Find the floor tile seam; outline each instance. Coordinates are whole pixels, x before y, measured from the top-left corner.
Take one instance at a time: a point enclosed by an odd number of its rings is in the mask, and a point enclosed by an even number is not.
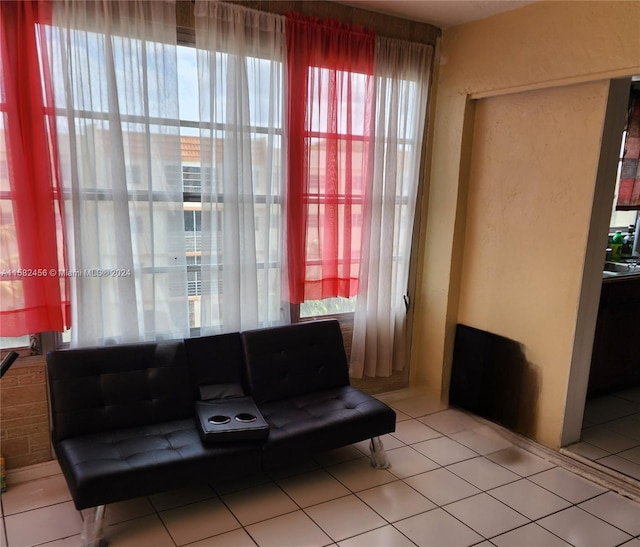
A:
[[[581,428],[581,434],[586,433],[591,433],[591,430],[597,429],[596,434],[597,432],[606,433],[614,433],[620,435],[625,435],[623,433],[619,433],[618,430],[611,426],[616,422],[622,418],[618,418],[607,422],[598,423],[589,425],[583,425]]]
[[[417,546],[415,547],[419,547],[420,546],[416,543],[403,532],[395,526],[395,523],[390,523],[390,526],[396,531],[409,541],[411,544]],[[418,515],[422,514],[423,513],[418,513]],[[412,516],[418,516],[414,515]],[[410,518],[412,517],[407,517]],[[398,522],[400,521],[395,521]]]
[[[471,482],[457,473],[453,470],[448,468],[452,466],[457,465],[476,458],[472,458],[451,464],[443,467],[460,479],[470,484],[485,493],[488,490],[516,482],[524,478],[512,471],[491,460],[486,456],[478,456],[494,464],[499,466],[515,475],[517,477],[505,483],[500,484],[489,488],[483,488]]]
[[[221,497],[215,490],[211,485],[207,484],[208,487],[212,489],[213,495],[209,497],[195,500],[191,501],[187,501],[178,505],[169,507],[165,509],[158,508],[154,503],[151,496],[143,496],[139,498],[131,498],[134,499],[146,499],[154,510],[154,511],[158,513],[162,512],[169,511],[190,505],[214,499],[218,499]]]
[[[607,445],[607,443],[602,443],[603,446],[596,444],[592,441],[584,440],[583,442],[606,452],[610,455],[617,455],[628,450],[634,449],[640,446],[640,443],[636,445],[619,449],[615,449],[611,445]],[[631,439],[631,436],[626,438]]]
[[[631,432],[628,431],[640,425],[640,420],[638,420],[637,423],[632,424],[616,425],[612,425],[605,428],[605,431],[625,436],[635,441],[639,441],[638,433],[635,429]]]
[[[242,527],[242,529],[247,535],[250,539],[255,545],[256,547],[260,547],[260,545],[249,529],[252,526],[260,524],[267,521],[272,519],[266,519],[266,520],[258,522],[248,525]],[[324,545],[321,547],[327,547],[334,543],[332,538],[327,535],[329,537],[330,543]],[[231,531],[225,532],[210,537],[215,537],[220,536]],[[189,544],[184,546],[178,546],[181,547],[189,547]],[[321,530],[326,534],[320,527],[317,527]],[[277,518],[276,516],[271,518]],[[286,514],[291,514],[290,512]]]
[[[403,476],[399,476],[394,474],[393,473],[389,468],[388,471],[398,480],[403,480],[419,476],[419,475],[433,471],[437,471],[438,469],[442,469],[442,466],[441,466],[437,464],[436,463],[437,467],[426,471],[422,471]],[[377,485],[380,486],[382,485]]]
[[[426,415],[416,419],[425,425],[426,425],[431,428],[440,432],[440,430],[435,427],[432,426],[423,422],[422,421],[422,420],[448,411],[450,409],[446,409],[440,410],[436,412],[427,414]],[[441,432],[445,435],[447,433]]]
[[[584,478],[592,483],[630,499],[640,504],[640,480],[626,475],[622,472],[606,466],[600,463],[596,460],[591,460],[577,453],[572,453],[565,448],[561,448],[559,454],[571,460],[571,466],[580,465],[586,469],[585,473],[575,472],[575,474]],[[567,468],[563,466],[557,466],[566,470]],[[565,455],[568,453],[572,454],[569,456]]]
[[[640,403],[636,400],[630,399],[625,396],[620,394],[616,392],[612,394],[612,397],[619,400],[623,401],[627,403],[631,403],[639,407],[638,408],[633,414],[640,413]]]
[[[388,519],[377,510],[358,495],[367,491],[396,482],[402,482],[435,506],[430,509],[411,516],[416,516],[430,511],[440,507],[438,504],[408,484],[401,478],[396,478],[396,480],[367,488],[358,491],[354,491],[336,477],[334,476],[350,493],[324,502],[320,502],[310,506],[300,508],[317,526],[335,542],[346,540],[383,527],[389,525],[394,526],[395,522],[399,522],[412,517],[407,517],[393,522]],[[326,530],[317,522],[313,518],[306,510],[339,499],[345,498],[350,496],[353,496],[368,507],[372,511],[385,522],[385,524],[346,538],[338,540],[334,539],[328,531]],[[404,536],[401,531],[395,529]]]
[[[479,491],[475,492],[468,495],[465,495],[459,498],[449,502],[442,504],[437,503],[436,501],[424,494],[421,494],[425,497],[430,501],[435,504],[437,508],[443,508],[454,503],[465,500],[478,495],[484,492],[473,485],[471,485]]]
[[[516,528],[518,528],[534,522],[534,520],[527,516],[522,513],[516,509],[510,506],[501,500],[498,499],[493,496],[491,496],[487,491],[483,492],[491,497],[500,504],[517,513],[528,521],[527,523],[520,525],[516,526]],[[499,534],[494,535],[496,536],[491,536],[485,537],[485,539],[489,539],[493,537],[496,537],[503,534],[508,532],[509,530],[508,531],[502,532]],[[452,505],[458,502],[453,502],[444,507],[443,508],[450,514],[451,514],[449,510],[448,511],[446,507],[450,507]],[[472,527],[470,525],[465,523],[468,527]],[[475,494],[477,495],[475,496],[479,495],[481,494]],[[462,500],[457,500],[460,501],[464,501]],[[470,498],[466,498],[464,499],[468,499]],[[479,533],[481,532],[476,532]]]
[[[550,493],[554,495],[563,501],[568,503],[569,505],[560,509],[551,512],[540,517],[534,519],[524,514],[516,508],[503,501],[492,494],[492,491],[500,488],[507,485],[503,485],[484,492],[490,496],[494,499],[499,502],[520,514],[524,517],[528,519],[532,522],[539,520],[560,512],[564,510],[568,509],[573,506],[577,506],[577,504],[563,498],[557,494],[548,490],[543,488],[545,490]],[[530,481],[534,486],[542,487]]]
[[[308,505],[302,506],[298,504],[299,509],[304,511],[311,508],[315,507],[341,499],[346,498],[353,495],[359,498],[356,492],[354,492],[349,489],[349,494],[342,494],[336,497],[323,501],[315,503]],[[271,517],[274,518],[276,517]]]
[[[165,509],[157,509],[152,505],[155,511],[159,516],[165,513],[173,512],[174,511],[183,509],[199,504],[209,501],[219,499],[222,503],[223,499],[219,496],[215,496],[215,497],[186,502],[186,503]],[[133,520],[132,518],[128,520]],[[125,520],[121,522],[126,522]]]
[[[624,453],[629,451],[630,450],[634,450],[638,448],[640,448],[640,444],[636,446],[626,450],[624,450],[615,454],[616,455],[630,462],[640,466],[640,459],[639,461],[635,461],[625,456]]]
[[[6,522],[3,516],[2,518],[2,539],[7,547],[9,547],[8,538],[8,534],[6,526]]]
[[[478,454],[475,450],[463,445],[462,443],[458,443],[459,445],[472,451],[474,455],[457,461],[443,464],[438,462],[432,458],[429,458],[424,452],[420,452],[417,448],[413,448],[419,453],[428,458],[442,467],[445,467],[449,465],[453,465],[475,459],[475,458],[479,457],[483,457],[482,454]],[[459,441],[454,441],[451,437],[447,437],[452,442],[456,443]],[[426,442],[436,440],[434,439],[430,439],[427,441],[419,441],[422,442]]]
[[[519,529],[523,528],[532,524],[534,524],[538,526],[547,532],[554,536],[568,545],[573,545],[552,531],[539,524],[536,520],[531,520],[530,522],[517,527],[511,530],[504,532],[501,534],[492,537],[491,539],[495,539],[507,534],[511,533]],[[546,517],[541,517],[544,518]]]
[[[406,446],[412,446],[420,443],[442,438],[450,438],[443,434],[439,434],[438,436],[429,438],[427,439],[423,439],[412,442],[406,442],[400,439],[394,435],[390,433],[395,439],[402,443]]]
[[[640,414],[640,409],[636,409],[632,411],[624,411],[620,412],[616,411],[612,412],[607,415],[607,409],[591,409],[589,410],[585,410],[585,414],[588,423],[594,423],[598,425],[609,423],[618,419],[622,419]],[[596,414],[595,420],[599,421],[594,421],[593,415]],[[637,402],[633,404],[640,406]]]
[[[586,500],[575,505],[575,507],[596,518],[631,536],[631,537],[635,537],[640,536],[640,533],[637,535],[632,534],[632,533],[621,528],[620,527],[599,515],[590,511],[585,508],[581,507],[581,505],[596,498],[591,498],[591,500]],[[600,494],[605,495],[606,493]]]
[[[387,470],[396,477],[400,480],[411,477],[419,475],[426,472],[433,471],[437,469],[444,467],[434,460],[433,460],[424,454],[417,450],[411,446],[406,446],[406,448],[410,448],[417,454],[423,457],[436,466],[435,468],[425,471],[421,471],[404,476],[399,476],[394,474],[393,469],[393,464]],[[403,446],[398,448],[404,448]],[[397,451],[398,449],[392,449]],[[387,451],[391,452],[392,450]]]
[[[441,505],[437,503],[432,499],[407,482],[405,479],[400,479],[404,484],[420,495],[426,499],[430,502],[434,504],[436,508],[438,507],[442,507]],[[466,498],[471,496],[465,496],[465,500]],[[419,475],[415,475],[413,477],[417,476]],[[432,471],[436,471],[437,470],[432,470]],[[427,473],[432,472],[428,471]],[[412,477],[408,477],[406,478],[410,478]]]
[[[592,461],[602,466],[617,472],[627,477],[632,480],[640,481],[640,476],[636,476],[620,469],[612,466],[615,465],[609,462],[604,463],[605,460],[612,458],[617,458],[623,461],[620,463],[627,463],[631,465],[639,468],[638,471],[640,471],[640,464],[634,462],[627,459],[623,457],[618,454],[610,454],[610,455],[602,457]]]
[[[516,509],[511,507],[500,500],[493,498],[500,503],[511,509],[529,521],[513,528],[492,536],[486,536],[479,531],[473,528],[470,524],[466,523],[451,513],[446,507],[442,507],[446,512],[483,537],[487,540],[493,539],[533,523],[536,524],[562,540],[566,541],[551,530],[542,525],[539,521],[543,520],[554,515],[573,508],[579,509],[586,514],[595,518],[608,525],[613,527],[630,537],[626,539],[620,545],[622,545],[635,537],[623,530],[613,524],[598,517],[581,508],[576,504],[571,504],[570,506],[536,519],[532,519],[521,513]],[[490,495],[487,491],[486,493]]]
[[[607,453],[607,456],[615,454],[604,448],[598,446],[588,441],[584,440],[581,439],[579,442],[584,444],[588,444],[589,446],[599,450],[601,450]],[[570,446],[566,448],[568,448],[572,445],[568,445]],[[606,456],[602,456],[602,457],[606,457]]]
[[[239,488],[235,489],[225,492],[220,492],[213,483],[207,483],[207,487],[208,486],[213,489],[214,493],[220,498],[224,495],[228,495],[238,493],[242,491],[250,489],[262,485],[267,484],[270,482],[276,482],[271,477],[267,476],[267,480],[263,482],[255,483],[246,485]]]
[[[587,497],[578,501],[575,501],[564,496],[560,493],[550,489],[550,488],[542,484],[539,484],[532,480],[531,482],[549,492],[572,504],[577,506],[579,504],[589,501],[609,492],[613,492],[613,490],[607,489],[604,491]],[[563,469],[560,466],[559,469]]]
[[[322,467],[320,468],[328,471],[329,468],[344,464],[350,461],[358,460],[364,458],[369,458],[369,456],[359,451],[361,455],[353,458],[349,458],[338,462],[334,462],[326,464],[322,464],[318,462],[318,464]]]
[[[515,447],[519,448],[552,464],[556,467],[565,470],[570,473],[608,490],[614,490],[621,494],[640,502],[640,483],[636,486],[623,479],[611,475],[610,471],[594,468],[588,460],[588,464],[573,456],[568,456],[565,449],[554,450],[496,424],[487,420],[487,425],[495,429],[506,440],[512,443]]]
[[[548,460],[544,460],[553,465],[553,467],[536,472],[526,476],[522,476],[517,473],[508,469],[507,467],[503,466],[498,462],[494,462],[487,457],[493,455],[502,450],[499,450],[492,453],[485,455],[480,456],[487,459],[491,462],[504,468],[519,476],[520,478],[501,485],[502,486],[516,482],[521,479],[526,479],[528,480],[536,476],[555,469],[564,469],[572,475],[577,476],[586,480],[592,484],[595,484],[601,487],[605,488],[600,484],[573,471],[563,466],[557,464]],[[560,494],[555,492],[544,486],[539,484],[534,481],[529,481],[560,497],[568,502],[573,504],[574,502],[564,497]],[[528,450],[525,447],[514,445],[528,453],[538,457],[541,457],[536,454]],[[447,469],[463,480],[467,480],[462,477],[458,475],[454,470]],[[452,465],[456,464],[449,464],[451,465],[442,467],[446,469]],[[587,501],[591,498],[586,499],[579,502],[580,503]],[[611,489],[607,487],[607,491],[611,491]],[[478,489],[479,487],[470,483]],[[500,487],[497,486],[490,489]],[[591,497],[598,497],[596,495]],[[603,494],[604,492],[599,493]]]
[[[58,541],[77,536],[81,535],[82,531],[82,527],[77,533],[72,534],[60,538],[48,539],[45,541],[40,543],[34,544],[29,547],[37,547],[41,545],[45,545],[54,541]],[[8,547],[12,547],[9,542],[8,531],[6,524],[6,520],[5,519],[4,528],[4,535],[5,545]],[[51,505],[42,507],[36,509],[40,509],[50,507],[58,504],[53,504]],[[21,513],[17,513],[14,515],[22,514],[30,511],[26,511]],[[77,512],[80,513],[80,511]]]
[[[574,504],[570,507],[565,508],[558,512],[554,513],[554,515],[563,512],[574,508],[579,510],[589,516],[594,518],[607,525],[608,525],[625,534],[630,537],[623,540],[622,543],[616,545],[622,545],[635,537],[631,534],[623,530],[617,526],[612,523],[605,520],[583,509],[578,504]],[[547,530],[552,533],[554,533],[542,525],[539,521],[543,520],[553,515],[548,515],[549,516],[542,517],[534,522]]]
[[[621,418],[617,418],[614,420],[612,420],[584,428],[581,429],[581,434],[583,431],[587,431],[591,429],[599,428],[604,431],[609,432],[628,439],[638,440],[626,434],[618,431],[607,426],[607,424],[611,424]]]
[[[3,517],[6,524],[6,519],[34,511],[45,509],[47,508],[70,503],[73,505],[73,499],[68,499],[70,500],[65,500],[56,502],[49,504],[24,510],[9,514],[5,514]],[[75,510],[75,505],[74,508]]]
[[[258,547],[259,545],[250,533],[247,528],[253,524],[243,525],[231,510],[227,507],[230,512],[236,521],[238,526],[230,530],[228,530],[197,539],[185,544],[179,544],[175,538],[173,537],[168,529],[166,524],[159,514],[158,515],[162,524],[174,545],[174,547],[187,547],[190,545],[209,539],[221,536],[225,534],[237,531],[242,530],[249,536],[252,542]],[[259,522],[265,522],[271,519],[266,519]],[[145,517],[137,517],[141,519]],[[275,516],[270,518],[276,518]]]
[[[31,545],[30,547],[36,547],[45,546],[50,543],[55,541],[56,542],[82,535],[80,530],[78,533],[70,535],[55,539],[50,539],[44,542],[39,543]],[[9,543],[6,543],[7,547],[14,547],[13,545],[9,545]],[[22,547],[20,546],[14,546],[17,547]],[[174,547],[176,547],[175,544]]]
[[[342,462],[338,464],[335,464],[332,466],[326,468],[325,471],[330,474],[332,478],[333,478],[337,481],[348,490],[352,493],[356,492],[343,481],[333,472],[332,471],[330,467],[336,467],[345,463],[347,462]],[[350,461],[354,461],[352,460],[347,460]],[[359,458],[357,459],[361,459],[363,458]]]
[[[239,518],[233,511],[226,501],[220,495],[220,500],[226,509],[234,519],[238,525],[238,527],[228,531],[228,532],[242,528],[242,529],[246,529],[245,528],[250,525],[245,525],[241,522]],[[220,534],[216,534],[210,537],[215,537],[222,534],[227,532],[221,532]],[[263,520],[269,520],[268,518]]]
[[[162,526],[173,543],[173,547],[178,547],[178,543],[176,539],[171,533],[167,525],[162,517],[159,512],[156,512],[157,517],[160,522]],[[105,536],[106,534],[106,529],[105,531]],[[141,517],[139,518],[143,518],[145,517]],[[200,540],[195,540],[198,541]]]
[[[485,540],[490,540],[490,538],[495,537],[502,534],[497,534],[493,536],[487,536],[474,528],[469,524],[465,522],[461,519],[452,513],[446,508],[451,505],[458,502],[453,502],[441,507],[447,514],[463,525],[477,534]],[[512,530],[510,529],[501,533],[506,533]],[[524,525],[530,523],[530,519],[527,519],[529,522]],[[457,501],[463,501],[462,499]],[[475,495],[480,495],[479,493]]]
[[[409,487],[426,500],[435,506],[425,511],[420,511],[414,514],[407,517],[403,517],[394,521],[389,520],[364,499],[361,498],[359,494],[388,484],[394,484],[392,483],[388,483],[367,489],[360,492],[352,492],[358,499],[364,503],[373,511],[379,516],[385,520],[388,524],[392,525],[396,522],[410,518],[414,516],[428,512],[439,507],[435,502],[420,492],[416,490],[409,485],[401,479],[392,482],[401,482]]]
[[[228,504],[221,497],[221,500],[240,525],[241,527],[245,528],[252,525],[264,522],[286,515],[294,513],[300,510],[305,510],[291,497],[278,482],[274,481],[273,480],[273,484],[295,505],[296,509],[282,513],[278,515],[257,521],[246,525],[241,522],[240,518],[236,515]]]
[[[351,536],[339,539],[334,538],[329,531],[324,529],[321,524],[314,519],[312,515],[305,510],[322,504],[315,504],[317,505],[301,509],[308,518],[321,530],[335,543],[341,542],[346,540],[384,527],[393,524],[385,518],[381,516],[381,515],[362,500],[353,492],[348,496],[342,496],[345,497],[354,496],[368,507],[384,520],[384,524],[375,527],[362,532],[360,532]]]
[[[336,546],[339,542],[343,542],[354,538],[374,531],[379,530],[387,526],[393,526],[393,524],[388,522],[385,518],[385,524],[380,525],[365,531],[355,534],[339,539],[334,539],[327,531],[323,530],[326,535],[331,538],[332,542],[336,544]]]

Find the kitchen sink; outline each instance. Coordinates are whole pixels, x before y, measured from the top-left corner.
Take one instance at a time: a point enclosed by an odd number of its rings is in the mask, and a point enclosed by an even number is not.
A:
[[[619,262],[605,261],[603,269],[603,274],[605,277],[609,277],[621,275],[640,274],[640,264],[637,264],[629,262]]]

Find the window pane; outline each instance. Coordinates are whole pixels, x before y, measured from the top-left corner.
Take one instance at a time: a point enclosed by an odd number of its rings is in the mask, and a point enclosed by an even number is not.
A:
[[[20,337],[0,337],[0,349],[8,349],[24,347],[29,347],[30,343],[29,339],[29,335],[25,335]]]
[[[356,301],[356,296],[349,298],[338,297],[321,300],[306,301],[300,305],[300,317],[302,318],[318,316],[339,314],[346,313],[352,313],[355,311]]]

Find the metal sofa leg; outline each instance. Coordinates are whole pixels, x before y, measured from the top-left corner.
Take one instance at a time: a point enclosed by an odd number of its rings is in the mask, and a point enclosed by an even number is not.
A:
[[[390,463],[382,442],[380,437],[373,437],[370,441],[369,447],[370,451],[370,456],[371,464],[374,468],[379,469],[385,469],[390,467]]]
[[[103,532],[105,517],[105,505],[99,505],[90,509],[84,517],[84,522],[81,537],[81,547],[105,547],[107,544],[103,537]]]

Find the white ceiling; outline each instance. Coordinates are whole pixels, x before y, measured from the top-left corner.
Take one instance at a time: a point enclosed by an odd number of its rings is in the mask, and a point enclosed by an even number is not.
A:
[[[333,0],[339,3],[390,15],[432,24],[441,28],[446,28],[482,19],[532,3],[535,0]]]

